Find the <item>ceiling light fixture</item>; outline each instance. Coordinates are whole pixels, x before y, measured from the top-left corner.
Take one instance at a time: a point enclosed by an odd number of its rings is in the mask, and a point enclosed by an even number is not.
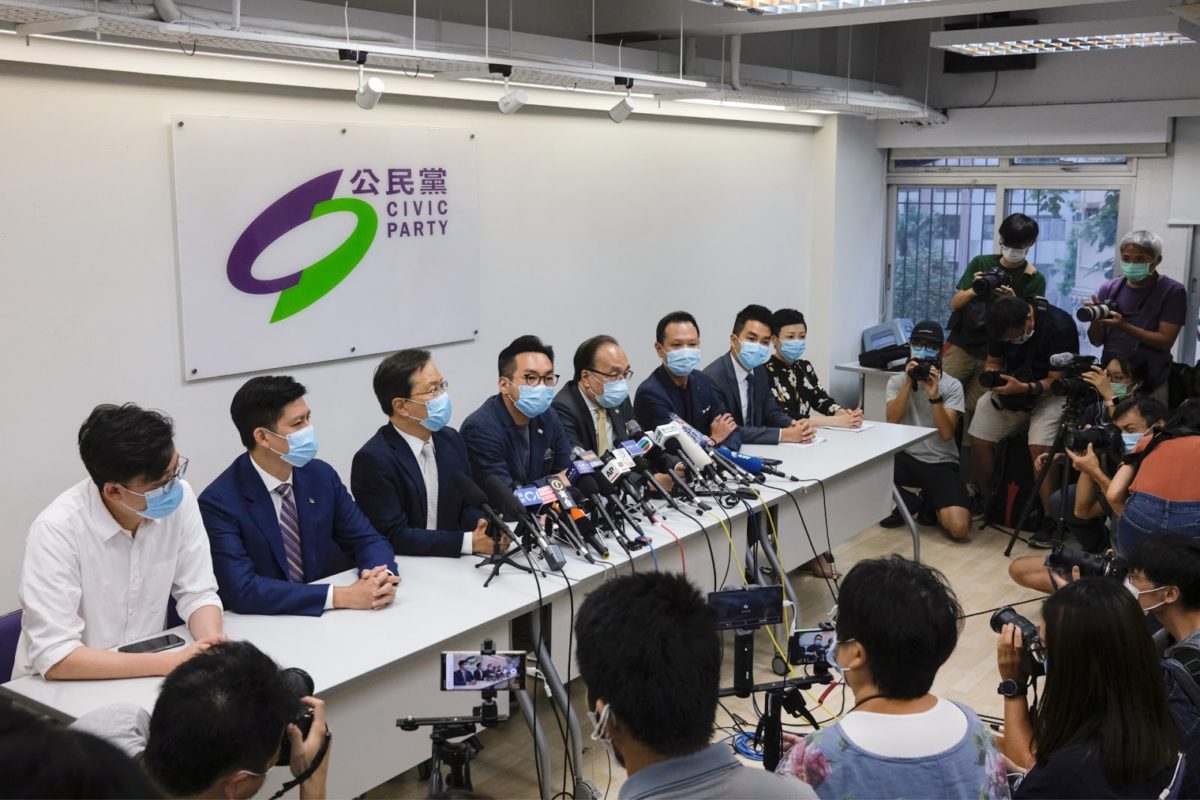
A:
[[[687,98],[678,100],[678,102],[721,107],[752,110],[775,111],[783,111],[787,110],[786,106],[774,104],[764,104],[740,101],[729,101],[720,99],[706,98]]]
[[[633,83],[633,78],[617,77],[614,80],[616,85],[625,87],[626,91],[626,95],[615,105],[608,112],[610,117],[614,123],[620,123],[627,119],[635,109],[631,94]]]
[[[974,57],[1098,51],[1193,44],[1200,35],[1200,28],[1170,14],[1158,17],[1100,20],[1080,22],[933,32],[930,39],[931,47]]]
[[[346,49],[339,49],[339,59],[356,63],[358,67],[358,79],[355,97],[356,104],[364,110],[372,110],[378,103],[384,93],[385,87],[383,80],[377,77],[365,78],[365,64],[369,55],[367,51]]]

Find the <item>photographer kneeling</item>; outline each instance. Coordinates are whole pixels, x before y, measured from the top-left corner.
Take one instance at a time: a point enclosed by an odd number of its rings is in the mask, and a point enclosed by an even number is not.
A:
[[[962,610],[941,572],[894,554],[892,557],[859,561],[842,582],[835,624],[835,636],[828,649],[829,665],[844,675],[857,703],[840,721],[793,743],[776,771],[796,776],[812,786],[822,798],[870,797],[1005,798],[1009,796],[1005,764],[988,730],[971,709],[929,693],[937,672],[953,652],[957,642]]]
[[[1108,548],[1108,530],[1119,524],[1119,518],[1108,504],[1105,495],[1120,464],[1116,452],[1106,451],[1103,463],[1093,443],[1089,440],[1083,453],[1070,446],[1065,450],[1079,476],[1079,480],[1065,491],[1068,508],[1064,520],[1067,530],[1074,534],[1085,551],[1096,553]],[[1123,401],[1114,411],[1113,433],[1103,432],[1108,437],[1119,431],[1123,453],[1129,453],[1147,431],[1163,422],[1166,412],[1165,406],[1151,396],[1144,395]],[[1051,575],[1041,555],[1016,558],[1009,566],[1010,578],[1019,585],[1047,593],[1068,581],[1069,575]],[[1060,491],[1052,497],[1050,512],[1055,515],[1064,493]],[[1042,469],[1048,455],[1040,458],[1035,468]]]
[[[330,759],[330,739],[325,722],[324,702],[308,695],[301,698],[293,677],[298,671],[281,670],[273,660],[247,641],[216,644],[173,670],[163,682],[152,715],[129,703],[114,704],[81,717],[73,726],[107,739],[135,757],[141,751],[144,771],[169,798],[218,797],[242,800],[255,796],[273,767],[287,764],[298,781],[301,800],[324,800]],[[310,725],[306,736],[297,723]],[[281,763],[285,750],[291,757]]]
[[[910,339],[910,358],[903,373],[889,378],[886,391],[886,422],[937,428],[937,435],[916,444],[894,457],[894,481],[897,486],[919,488],[921,493],[918,520],[925,524],[936,522],[956,541],[965,540],[971,528],[970,498],[959,467],[959,452],[954,440],[959,417],[965,410],[963,386],[956,378],[942,373],[940,357],[943,341],[942,327],[934,321],[923,321],[914,326]],[[905,523],[898,508],[880,523],[884,527],[898,527]]]
[[[994,299],[987,310],[988,358],[980,382],[991,387],[978,404],[969,429],[973,478],[982,491],[990,494],[994,467],[994,449],[997,442],[1019,428],[1027,426],[1029,452],[1033,462],[1041,454],[1051,452],[1065,407],[1065,400],[1051,393],[1051,385],[1064,374],[1051,368],[1051,356],[1065,353],[1078,354],[1078,336],[1074,322],[1067,313],[1039,299],[1033,304],[1012,295]],[[1050,497],[1056,487],[1053,471],[1041,485],[1040,496],[1043,508],[1050,508]],[[1049,531],[1044,528],[1043,546],[1050,546]]]

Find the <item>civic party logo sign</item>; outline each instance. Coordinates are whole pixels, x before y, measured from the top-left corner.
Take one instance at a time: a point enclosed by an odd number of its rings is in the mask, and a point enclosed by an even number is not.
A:
[[[177,226],[183,315],[185,378],[192,379],[342,358],[472,338],[478,331],[478,233],[473,136],[467,131],[369,126],[351,128],[324,124],[180,117],[173,124]]]

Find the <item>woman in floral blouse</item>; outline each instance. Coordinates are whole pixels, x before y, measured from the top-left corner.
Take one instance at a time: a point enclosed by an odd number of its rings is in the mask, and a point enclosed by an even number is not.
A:
[[[773,394],[781,407],[792,419],[809,419],[817,426],[861,427],[863,416],[861,409],[851,410],[840,407],[821,386],[817,375],[811,363],[803,358],[806,346],[807,327],[803,314],[796,309],[780,309],[772,316],[772,329],[775,354],[766,365],[771,381]]]

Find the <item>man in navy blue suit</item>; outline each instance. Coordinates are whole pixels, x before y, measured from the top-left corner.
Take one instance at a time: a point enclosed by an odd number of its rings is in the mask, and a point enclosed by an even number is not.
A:
[[[695,370],[700,360],[700,336],[697,322],[691,313],[676,311],[664,316],[657,325],[655,351],[663,362],[637,389],[634,405],[634,414],[640,425],[647,431],[669,422],[673,413],[717,443],[734,450],[740,448],[741,438],[737,423],[730,413],[715,382],[702,371]]]
[[[742,444],[771,444],[812,441],[816,430],[808,420],[792,420],[779,404],[771,391],[771,379],[765,365],[770,356],[772,333],[770,310],[760,305],[748,305],[737,314],[731,336],[731,350],[706,367],[704,371],[715,383],[739,428]]]
[[[200,508],[209,537],[219,593],[227,609],[246,614],[293,614],[318,616],[328,608],[379,609],[393,602],[399,577],[392,548],[363,515],[331,466],[314,458],[318,446],[303,386],[289,376],[262,376],[247,381],[234,396],[230,411],[246,451],[200,495]],[[314,581],[357,565],[360,578],[349,586],[308,585]]]
[[[375,370],[373,385],[378,402],[389,419],[356,454],[352,462],[351,489],[355,499],[374,527],[389,539],[397,555],[457,557],[462,554],[492,554],[494,546],[481,510],[467,505],[452,475],[459,472],[469,476],[470,468],[466,445],[458,432],[447,425],[452,411],[448,385],[427,350],[409,349],[390,354]]]
[[[556,412],[551,409],[554,389],[559,377],[554,371],[554,350],[535,336],[526,335],[516,339],[498,355],[498,393],[487,400],[465,420],[461,431],[468,448],[475,480],[482,486],[489,477],[496,476],[506,487],[514,483],[529,485],[552,474],[565,472],[571,463],[571,446]]]

